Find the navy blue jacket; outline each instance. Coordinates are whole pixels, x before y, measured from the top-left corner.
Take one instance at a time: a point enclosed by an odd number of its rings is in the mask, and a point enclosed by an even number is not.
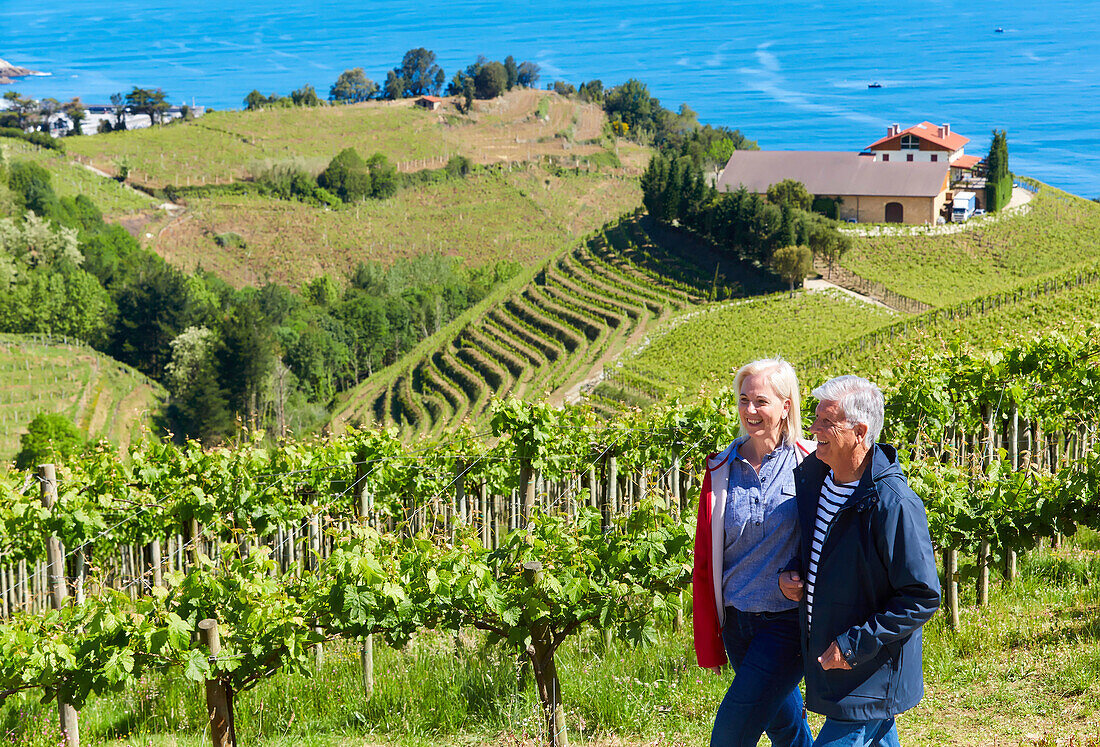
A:
[[[828,717],[859,721],[890,718],[915,706],[923,695],[921,626],[930,619],[940,604],[940,589],[924,506],[905,481],[893,447],[875,443],[870,464],[849,500],[840,508],[826,533],[816,575],[812,629],[807,630],[805,598],[800,605],[807,708]],[[807,570],[821,489],[830,468],[812,454],[796,470],[796,494],[802,538],[800,553],[787,568]],[[852,670],[823,670],[817,660],[835,639]]]

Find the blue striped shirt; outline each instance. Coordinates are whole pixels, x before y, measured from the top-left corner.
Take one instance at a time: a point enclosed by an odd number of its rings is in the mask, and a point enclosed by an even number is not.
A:
[[[794,447],[782,444],[764,458],[759,473],[738,452],[747,439],[744,435],[735,441],[729,459],[729,481],[725,512],[725,541],[723,555],[722,587],[724,604],[746,612],[777,612],[792,609],[798,605],[782,596],[778,587],[777,576],[781,568],[798,553],[799,533],[793,469],[798,465]]]

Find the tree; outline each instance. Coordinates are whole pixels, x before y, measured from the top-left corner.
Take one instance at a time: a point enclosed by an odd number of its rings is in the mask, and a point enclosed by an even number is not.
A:
[[[802,183],[792,179],[786,179],[768,187],[767,196],[768,201],[782,208],[786,205],[806,211],[810,211],[813,203],[813,195],[809,193]]]
[[[294,105],[305,107],[315,107],[321,105],[321,101],[312,85],[306,84],[301,87],[291,92],[290,97]]]
[[[475,92],[478,98],[485,99],[491,99],[503,94],[507,87],[507,72],[501,63],[495,61],[482,65],[475,78]]]
[[[219,342],[216,334],[205,327],[189,327],[171,341],[171,360],[166,368],[166,386],[171,396],[167,411],[170,426],[177,436],[197,438],[206,443],[215,441],[232,431],[233,421],[227,406],[225,392],[218,381],[215,355]]]
[[[87,113],[79,97],[74,97],[72,100],[62,105],[62,111],[72,123],[71,135],[82,135],[82,123],[87,116]]]
[[[318,177],[318,185],[340,197],[344,202],[352,202],[372,196],[372,178],[367,162],[352,148],[346,148],[334,157],[326,168]]]
[[[442,88],[445,78],[443,71],[436,63],[436,57],[435,53],[425,48],[421,47],[406,52],[399,67],[394,69],[395,75],[403,81],[403,96],[412,97],[426,95],[437,95]]]
[[[508,55],[504,61],[504,67],[506,74],[506,87],[509,91],[517,85],[519,76],[518,67],[517,63],[512,55]]]
[[[270,326],[254,301],[250,299],[238,304],[222,325],[222,340],[217,357],[218,365],[218,378],[224,387],[231,411],[247,417],[248,422],[256,425],[259,413],[260,399],[264,383],[276,360],[275,345]]]
[[[589,102],[602,104],[604,99],[604,93],[602,81],[597,79],[592,81],[582,83],[577,90],[578,96],[583,100]]]
[[[785,280],[790,284],[790,292],[793,297],[796,283],[800,283],[813,269],[813,256],[809,247],[804,245],[789,245],[777,249],[772,256],[771,263],[774,270]]]
[[[381,153],[376,153],[368,159],[366,163],[370,176],[371,187],[370,194],[374,199],[385,199],[396,193],[398,186],[398,179],[396,167]]]
[[[50,133],[52,120],[61,110],[61,104],[57,99],[48,97],[39,101],[38,106],[38,110],[40,117],[40,126],[43,132]]]
[[[1009,167],[1006,131],[993,130],[993,137],[990,149],[986,159],[986,198],[987,208],[990,212],[1002,209],[1011,200],[1012,182],[1012,176]]]
[[[26,130],[31,123],[37,109],[36,103],[32,98],[20,95],[17,91],[9,91],[4,94],[3,99],[8,102],[8,106],[15,114],[18,128]]]
[[[631,131],[637,131],[647,128],[652,129],[655,99],[650,96],[646,85],[637,79],[630,79],[621,85],[611,89],[605,98],[605,110],[611,120],[619,120],[627,124]]]
[[[363,68],[354,68],[343,72],[332,86],[329,95],[330,101],[342,103],[356,103],[369,100],[376,95],[379,89],[378,85],[366,77]]]
[[[259,90],[254,89],[245,97],[244,102],[246,110],[251,111],[261,110],[265,105],[269,103],[269,99],[262,94]]]
[[[86,446],[86,440],[81,432],[70,419],[59,413],[40,413],[29,423],[27,432],[20,437],[21,448],[15,459],[16,470],[25,470],[30,469],[39,464],[60,462],[78,453]]]
[[[406,93],[406,81],[394,70],[389,70],[383,91],[384,98],[390,100],[394,100],[405,97]]]
[[[126,130],[126,124],[125,118],[126,114],[126,97],[120,92],[110,95],[110,101],[114,111],[115,121],[113,129],[117,131]]]
[[[134,87],[132,91],[125,96],[125,100],[131,110],[136,113],[149,115],[151,125],[155,125],[161,122],[164,113],[168,111],[170,105],[166,100],[166,94],[159,88],[150,90]]]
[[[534,87],[537,83],[540,77],[540,66],[534,62],[525,61],[519,65],[517,72],[517,84],[524,87]]]
[[[463,97],[463,109],[464,113],[469,114],[473,104],[475,88],[473,80],[468,77],[464,77],[462,81],[462,86],[461,93]]]

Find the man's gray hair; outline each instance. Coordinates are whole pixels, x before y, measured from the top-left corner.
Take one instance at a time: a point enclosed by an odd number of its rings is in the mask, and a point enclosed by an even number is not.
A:
[[[845,419],[851,424],[862,423],[868,427],[864,442],[868,447],[877,440],[882,430],[884,419],[884,397],[878,386],[865,378],[853,375],[844,375],[832,379],[814,389],[811,394],[816,400],[836,402],[844,414]]]

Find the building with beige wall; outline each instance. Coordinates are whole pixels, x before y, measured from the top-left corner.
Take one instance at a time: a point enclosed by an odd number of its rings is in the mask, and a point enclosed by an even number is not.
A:
[[[715,184],[720,192],[733,192],[743,187],[752,193],[765,194],[771,185],[790,179],[800,182],[815,196],[838,200],[840,220],[917,224],[935,224],[948,198],[950,160],[946,159],[934,161],[882,161],[870,153],[803,151],[735,151]]]

